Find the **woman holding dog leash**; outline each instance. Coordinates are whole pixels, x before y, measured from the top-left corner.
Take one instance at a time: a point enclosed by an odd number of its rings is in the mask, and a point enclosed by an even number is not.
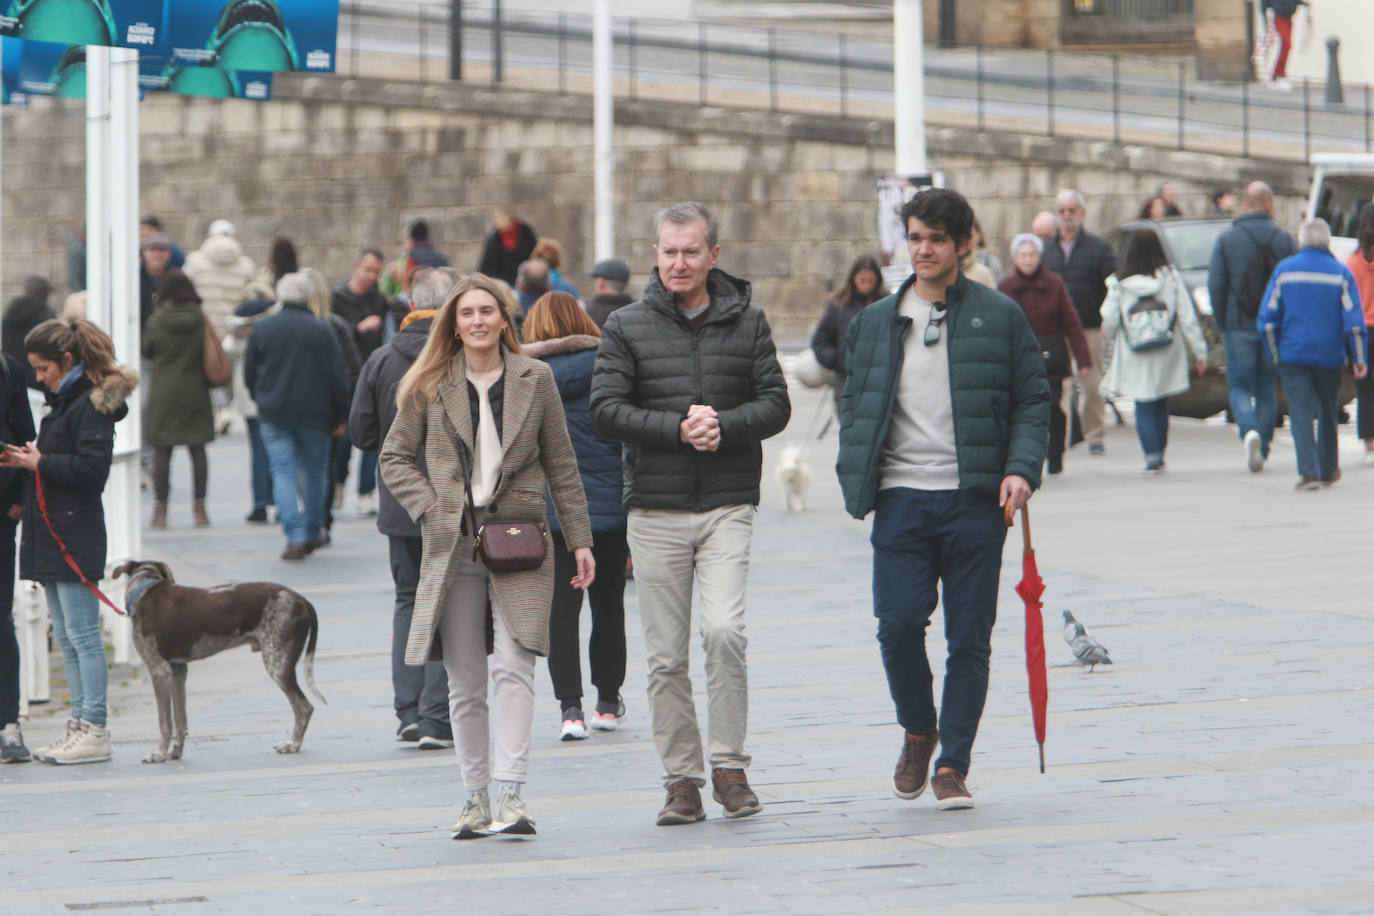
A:
[[[558,390],[548,364],[522,355],[511,317],[517,307],[509,288],[479,273],[462,278],[436,316],[425,347],[397,388],[397,416],[381,450],[380,465],[386,486],[422,529],[423,557],[405,660],[415,665],[441,654],[449,677],[451,721],[467,799],[452,836],[460,840],[497,833],[530,837],[536,830],[520,795],[526,779],[533,711],[535,658],[547,654],[554,568],[546,517],[545,488],[550,492],[576,565],[573,588],[587,588],[594,579],[593,541],[585,498]],[[492,809],[488,787],[494,775],[498,801]],[[488,677],[493,685],[493,704],[487,704]],[[490,761],[494,737],[495,767]]]
[[[91,585],[103,576],[106,557],[106,534],[101,496],[112,464],[114,424],[128,414],[127,400],[139,381],[137,370],[116,363],[112,339],[90,321],[53,319],[36,326],[25,338],[24,349],[51,406],[33,443],[8,445],[0,455],[0,466],[33,471],[33,485],[26,487],[20,555],[20,576],[43,583],[57,641],[62,651],[71,699],[71,715],[63,738],[33,753],[39,760],[56,764],[94,763],[111,759],[106,705],[107,663],[101,636],[98,600]]]

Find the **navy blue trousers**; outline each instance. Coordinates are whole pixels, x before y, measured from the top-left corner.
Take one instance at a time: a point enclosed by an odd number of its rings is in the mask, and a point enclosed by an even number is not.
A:
[[[873,595],[879,645],[898,721],[909,734],[940,734],[940,754],[934,765],[968,773],[972,748],[986,698],[1003,547],[1007,530],[997,501],[989,495],[972,491],[926,491],[904,488],[879,490],[871,541],[874,551]],[[942,593],[948,655],[939,713],[934,705],[932,669],[926,652],[925,633]]]

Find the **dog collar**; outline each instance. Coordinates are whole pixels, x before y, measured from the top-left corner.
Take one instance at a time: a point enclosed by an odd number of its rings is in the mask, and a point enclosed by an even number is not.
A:
[[[130,584],[126,592],[125,601],[126,612],[132,615],[134,606],[144,593],[164,580],[145,576]]]

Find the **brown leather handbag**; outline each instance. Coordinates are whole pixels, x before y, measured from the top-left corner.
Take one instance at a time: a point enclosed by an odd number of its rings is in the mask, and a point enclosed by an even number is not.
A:
[[[213,326],[208,317],[204,320],[203,359],[203,371],[207,385],[213,389],[229,384],[233,379],[233,363],[227,355],[214,331]]]
[[[457,444],[463,474],[466,495],[465,508],[468,518],[467,531],[477,530],[475,552],[489,571],[500,573],[527,571],[537,569],[543,564],[548,550],[543,524],[530,522],[490,522],[476,528],[471,485],[471,473],[466,447],[461,441]]]

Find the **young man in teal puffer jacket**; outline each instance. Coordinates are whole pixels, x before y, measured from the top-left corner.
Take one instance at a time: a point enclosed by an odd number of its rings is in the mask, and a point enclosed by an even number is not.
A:
[[[876,511],[871,540],[874,550],[874,609],[881,652],[898,718],[906,733],[893,781],[898,798],[915,799],[930,781],[941,809],[973,807],[964,781],[988,686],[990,647],[1006,527],[1002,516],[1021,507],[1039,485],[1048,443],[1050,392],[1040,347],[1021,309],[1010,298],[961,277],[959,257],[969,247],[974,213],[957,192],[935,188],[918,194],[902,208],[914,273],[896,294],[863,309],[848,328],[838,470],[847,509],[856,519]],[[938,583],[942,583],[949,658],[938,724],[924,633],[937,603]],[[927,779],[937,743],[943,746],[934,777]]]

